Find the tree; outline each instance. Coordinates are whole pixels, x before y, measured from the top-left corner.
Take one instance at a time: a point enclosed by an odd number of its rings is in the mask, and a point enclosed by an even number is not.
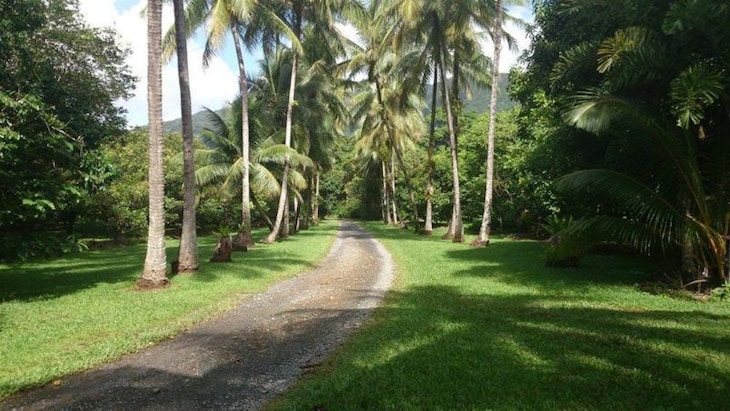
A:
[[[228,117],[224,117],[208,109],[207,117],[211,126],[204,129],[200,136],[205,148],[196,151],[196,160],[199,166],[195,174],[201,188],[214,187],[223,199],[228,200],[240,194],[240,182],[244,167],[241,152],[241,130],[239,126],[241,105],[239,98],[227,108]],[[272,200],[280,193],[279,176],[284,162],[285,154],[289,155],[294,166],[290,183],[295,190],[302,189],[304,178],[297,170],[298,167],[312,164],[308,158],[277,142],[276,133],[271,130],[271,113],[265,100],[259,98],[256,91],[251,96],[249,108],[257,120],[251,127],[252,147],[251,162],[249,166],[251,173],[252,201],[261,217],[271,229],[273,223],[258,199]]]
[[[495,0],[496,12],[492,37],[494,45],[494,52],[492,60],[492,74],[491,97],[489,112],[490,114],[490,121],[487,139],[486,182],[486,188],[482,221],[478,237],[470,244],[473,246],[485,246],[489,244],[489,237],[491,229],[493,189],[494,181],[494,145],[495,143],[497,102],[499,71],[499,65],[502,42],[502,0]]]
[[[162,0],[148,0],[147,12],[148,48],[148,89],[149,177],[149,220],[147,244],[147,250],[143,271],[135,286],[141,290],[165,287],[170,283],[166,275],[165,231],[164,208],[164,179],[162,159],[162,81],[161,70],[162,48],[161,44]]]
[[[326,41],[334,38],[328,34],[337,32],[334,25],[336,18],[360,9],[359,4],[350,0],[322,1],[302,0],[291,0],[282,3],[280,12],[283,20],[287,22],[287,29],[285,33],[291,42],[291,70],[288,91],[284,136],[285,145],[291,148],[292,138],[296,90],[300,67],[306,48],[301,42],[306,28],[322,35],[313,37],[318,40],[317,46],[327,49],[326,53],[333,57],[343,52],[339,36],[335,37],[336,42]],[[289,234],[288,190],[286,182],[290,168],[285,164],[282,176],[282,188],[277,209],[277,214],[274,224],[274,228],[262,242],[266,243],[272,243],[279,237],[286,238]],[[304,62],[314,65],[314,61]]]
[[[191,101],[189,80],[184,8],[183,0],[173,0],[175,20],[176,46],[180,92],[182,130],[183,152],[184,198],[182,229],[177,261],[177,273],[191,273],[198,270],[198,258],[196,212],[196,191]]]
[[[483,2],[463,1],[447,3],[405,1],[407,2],[393,2],[390,7],[397,16],[401,27],[395,37],[396,42],[414,50],[413,59],[407,66],[412,67],[411,82],[418,82],[428,77],[430,71],[436,72],[436,67],[444,80],[440,85],[451,149],[453,194],[453,209],[451,221],[446,237],[458,242],[463,242],[463,228],[458,156],[458,117],[460,109],[459,96],[461,85],[462,68],[469,62],[476,63],[473,67],[484,66],[484,59],[479,51],[479,36],[473,27],[489,25],[494,14],[490,8],[491,2]],[[452,93],[446,86],[448,62],[452,62]],[[474,69],[472,73],[477,73],[479,69]]]
[[[0,1],[0,55],[4,56],[0,69],[0,176],[0,235],[3,248],[9,249],[9,258],[33,255],[44,243],[71,240],[75,223],[95,185],[86,182],[103,177],[105,165],[99,163],[94,150],[104,138],[123,134],[125,126],[123,111],[113,104],[117,99],[128,97],[133,85],[133,79],[125,62],[128,50],[116,44],[114,31],[89,28],[78,13],[77,1],[55,1],[19,0],[15,1]]]
[[[685,278],[695,282],[721,283],[728,280],[728,190],[730,179],[726,170],[729,132],[727,74],[724,68],[730,66],[730,55],[722,40],[729,37],[730,10],[724,2],[712,0],[669,2],[644,0],[639,7],[627,7],[628,3],[620,2],[601,5],[614,11],[596,13],[594,1],[573,2],[568,9],[546,4],[541,14],[544,25],[543,36],[533,53],[534,71],[530,72],[534,83],[548,83],[551,95],[564,107],[569,124],[598,135],[590,141],[607,141],[609,148],[622,148],[618,156],[607,150],[592,164],[561,179],[559,185],[568,196],[590,190],[591,196],[572,209],[583,216],[568,233],[581,238],[616,241],[633,246],[647,254],[669,256]],[[581,30],[565,33],[555,29],[566,15],[585,26],[593,22],[597,30],[589,33]],[[550,48],[553,54],[536,54]],[[551,62],[550,73],[546,70],[547,62]]]
[[[207,23],[207,38],[202,62],[207,66],[210,60],[223,44],[223,39],[230,33],[233,40],[236,53],[239,75],[239,93],[241,97],[241,141],[242,147],[241,151],[244,165],[241,183],[241,220],[239,234],[233,243],[234,249],[244,250],[255,245],[251,236],[250,187],[250,176],[248,166],[250,162],[250,132],[248,102],[248,93],[249,89],[242,42],[244,35],[242,26],[249,21],[255,11],[263,16],[271,15],[255,0],[238,1],[228,0],[192,0],[189,4],[186,16],[188,28],[185,33],[190,35],[199,27]],[[172,36],[180,37],[172,28],[166,35],[167,50],[171,50]]]

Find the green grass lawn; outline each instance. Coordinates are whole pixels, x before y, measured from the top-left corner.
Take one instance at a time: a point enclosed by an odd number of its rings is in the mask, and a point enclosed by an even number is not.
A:
[[[92,251],[45,262],[16,265],[0,265],[0,399],[20,389],[45,383],[70,373],[104,363],[173,335],[234,305],[244,294],[259,292],[274,282],[310,268],[325,256],[334,238],[338,222],[326,220],[316,227],[274,245],[258,245],[247,253],[234,253],[232,264],[213,264],[207,262],[217,239],[212,237],[200,237],[201,270],[194,275],[174,277],[170,288],[161,291],[142,293],[133,290],[134,284],[141,272],[145,253],[145,244]],[[172,261],[177,251],[177,241],[169,241],[168,246],[168,261]],[[253,237],[260,238],[265,234],[259,230]]]
[[[540,409],[661,410],[676,409],[718,410],[730,408],[730,301],[698,302],[642,293],[636,286],[652,268],[651,262],[634,258],[589,255],[578,269],[552,269],[542,266],[542,244],[529,241],[495,240],[488,248],[479,249],[416,235],[375,223],[365,225],[381,239],[396,261],[398,278],[393,290],[369,324],[344,346],[342,350],[273,405],[274,409],[382,410],[437,409]]]

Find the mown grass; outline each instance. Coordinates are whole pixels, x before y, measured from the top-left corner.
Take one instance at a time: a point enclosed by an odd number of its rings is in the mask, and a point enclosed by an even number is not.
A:
[[[201,270],[194,275],[173,277],[171,287],[161,291],[141,293],[133,290],[134,284],[142,269],[145,252],[145,244],[91,251],[50,261],[9,266],[0,264],[0,398],[22,389],[46,383],[62,376],[106,362],[171,336],[234,305],[244,294],[259,292],[272,283],[310,268],[325,256],[333,240],[338,222],[326,221],[315,227],[274,245],[258,245],[246,253],[234,253],[232,264],[213,264],[207,262],[217,239],[213,237],[200,237]],[[172,261],[177,251],[177,241],[169,241],[168,246],[168,261]],[[262,237],[265,233],[257,232],[254,237]]]
[[[383,410],[438,409],[577,409],[624,410],[690,409],[705,410],[728,409],[730,386],[730,301],[702,302],[676,299],[643,293],[636,286],[652,268],[652,262],[634,258],[590,255],[579,269],[552,269],[542,266],[542,244],[536,242],[497,240],[484,250],[419,236],[375,223],[366,225],[384,244],[396,261],[398,281],[370,323],[317,371],[272,405],[273,409]]]

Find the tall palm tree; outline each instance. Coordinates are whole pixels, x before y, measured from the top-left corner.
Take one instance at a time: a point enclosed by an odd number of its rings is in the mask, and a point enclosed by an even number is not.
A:
[[[250,147],[249,126],[247,74],[241,39],[243,37],[242,26],[248,22],[254,12],[264,15],[268,15],[265,8],[261,6],[257,0],[190,0],[186,15],[187,26],[186,34],[190,35],[202,25],[206,25],[207,36],[203,58],[203,62],[207,66],[212,58],[222,46],[225,38],[230,33],[234,43],[239,73],[239,92],[243,109],[241,110],[242,146],[243,164],[250,164]],[[248,167],[244,167],[241,182],[242,187],[241,194],[242,213],[239,234],[233,244],[235,249],[245,249],[254,245],[251,235],[250,190],[250,179]],[[180,35],[172,28],[166,35],[168,50],[171,50],[173,36],[178,39]]]
[[[362,7],[354,0],[285,0],[277,3],[283,7],[281,19],[287,22],[292,44],[292,60],[288,99],[285,124],[285,145],[291,147],[293,127],[296,87],[299,75],[299,69],[306,49],[301,43],[304,32],[305,26],[313,27],[317,32],[322,33],[320,40],[332,38],[327,33],[337,32],[334,22],[342,15],[355,12]],[[267,243],[272,243],[279,237],[286,238],[289,234],[288,196],[287,185],[283,180],[274,228],[262,242]],[[319,41],[316,46],[331,50],[332,55],[344,51],[340,45],[329,42]],[[285,164],[283,179],[287,180],[289,169]]]
[[[181,108],[183,151],[183,180],[184,184],[182,229],[176,267],[177,273],[191,273],[198,270],[198,253],[196,223],[196,191],[191,101],[188,66],[187,43],[185,32],[185,17],[183,0],[173,0],[176,40],[176,46]]]
[[[278,237],[287,238],[289,234],[288,191],[289,166],[289,161],[285,160],[281,183],[281,191],[274,226],[269,234],[262,242],[265,243],[273,243]],[[293,49],[292,58],[291,71],[286,112],[285,129],[285,139],[284,143],[286,147],[291,147],[292,136],[294,101],[300,56],[300,52]],[[300,39],[302,31],[303,18],[302,13],[303,6],[302,1],[294,1],[291,5],[292,18],[291,21],[291,28],[296,38]]]
[[[390,182],[391,188],[384,192],[385,199],[390,198],[393,209],[393,221],[397,222],[398,218],[395,205],[392,185],[394,184],[393,161],[397,161],[407,189],[412,208],[412,217],[415,231],[420,231],[419,213],[409,170],[405,163],[403,155],[403,139],[408,137],[402,122],[414,121],[414,104],[421,104],[413,99],[420,88],[403,75],[406,64],[401,51],[393,48],[395,30],[394,26],[398,21],[388,10],[382,2],[373,2],[364,14],[353,20],[363,44],[350,44],[352,56],[347,66],[351,76],[366,74],[358,117],[365,120],[362,125],[364,137],[372,133],[368,128],[378,130],[377,135],[387,139],[390,154],[380,157],[389,161],[391,167],[386,166],[382,177]],[[416,110],[420,114],[420,107]]]
[[[447,3],[439,2],[420,2],[412,0],[401,2],[393,2],[389,7],[388,13],[395,14],[400,28],[395,36],[396,42],[407,47],[415,47],[415,53],[417,64],[408,64],[416,70],[415,75],[409,76],[412,82],[420,80],[426,76],[421,74],[428,69],[430,63],[437,66],[443,78],[446,78],[447,57],[449,53],[448,40],[446,34],[448,27],[446,22],[447,10]],[[454,242],[463,242],[463,225],[462,218],[456,129],[454,113],[452,107],[452,100],[444,80],[441,84],[442,101],[446,115],[451,157],[453,193],[452,206],[452,218],[447,236],[452,238]]]
[[[151,289],[164,287],[170,284],[166,274],[165,232],[164,209],[164,181],[162,151],[163,146],[162,131],[162,87],[161,64],[162,51],[161,44],[162,0],[148,0],[148,20],[147,24],[148,36],[148,96],[149,170],[148,174],[149,190],[149,219],[147,249],[143,271],[136,283],[137,289]]]
[[[494,151],[496,128],[497,94],[498,94],[499,66],[502,43],[502,15],[503,13],[501,0],[495,0],[496,13],[492,35],[494,47],[493,51],[492,66],[491,96],[490,101],[489,116],[490,120],[489,124],[487,140],[486,179],[486,188],[483,215],[479,233],[477,237],[471,244],[473,246],[485,246],[489,244],[489,237],[491,229],[491,217],[493,193],[494,175]]]

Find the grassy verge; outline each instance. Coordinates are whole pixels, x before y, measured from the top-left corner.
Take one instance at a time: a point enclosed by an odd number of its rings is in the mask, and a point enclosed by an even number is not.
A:
[[[635,285],[652,266],[645,260],[591,255],[579,269],[550,269],[542,266],[542,243],[496,240],[487,249],[478,249],[420,236],[375,224],[367,224],[392,254],[397,266],[398,282],[370,323],[316,373],[306,378],[271,408],[348,410],[353,409],[606,409],[727,409],[730,386],[730,302],[698,302],[642,293]]]
[[[326,221],[318,226],[274,245],[258,245],[245,254],[234,254],[232,264],[213,264],[207,262],[217,239],[212,237],[200,237],[201,270],[193,276],[175,276],[169,289],[144,294],[132,290],[141,271],[145,254],[145,246],[141,245],[93,251],[52,261],[14,266],[0,265],[0,399],[18,390],[45,383],[61,376],[103,363],[171,336],[234,305],[244,294],[259,292],[274,282],[291,276],[311,267],[325,256],[333,240],[338,222]],[[168,261],[172,261],[177,251],[177,241],[168,243]]]

